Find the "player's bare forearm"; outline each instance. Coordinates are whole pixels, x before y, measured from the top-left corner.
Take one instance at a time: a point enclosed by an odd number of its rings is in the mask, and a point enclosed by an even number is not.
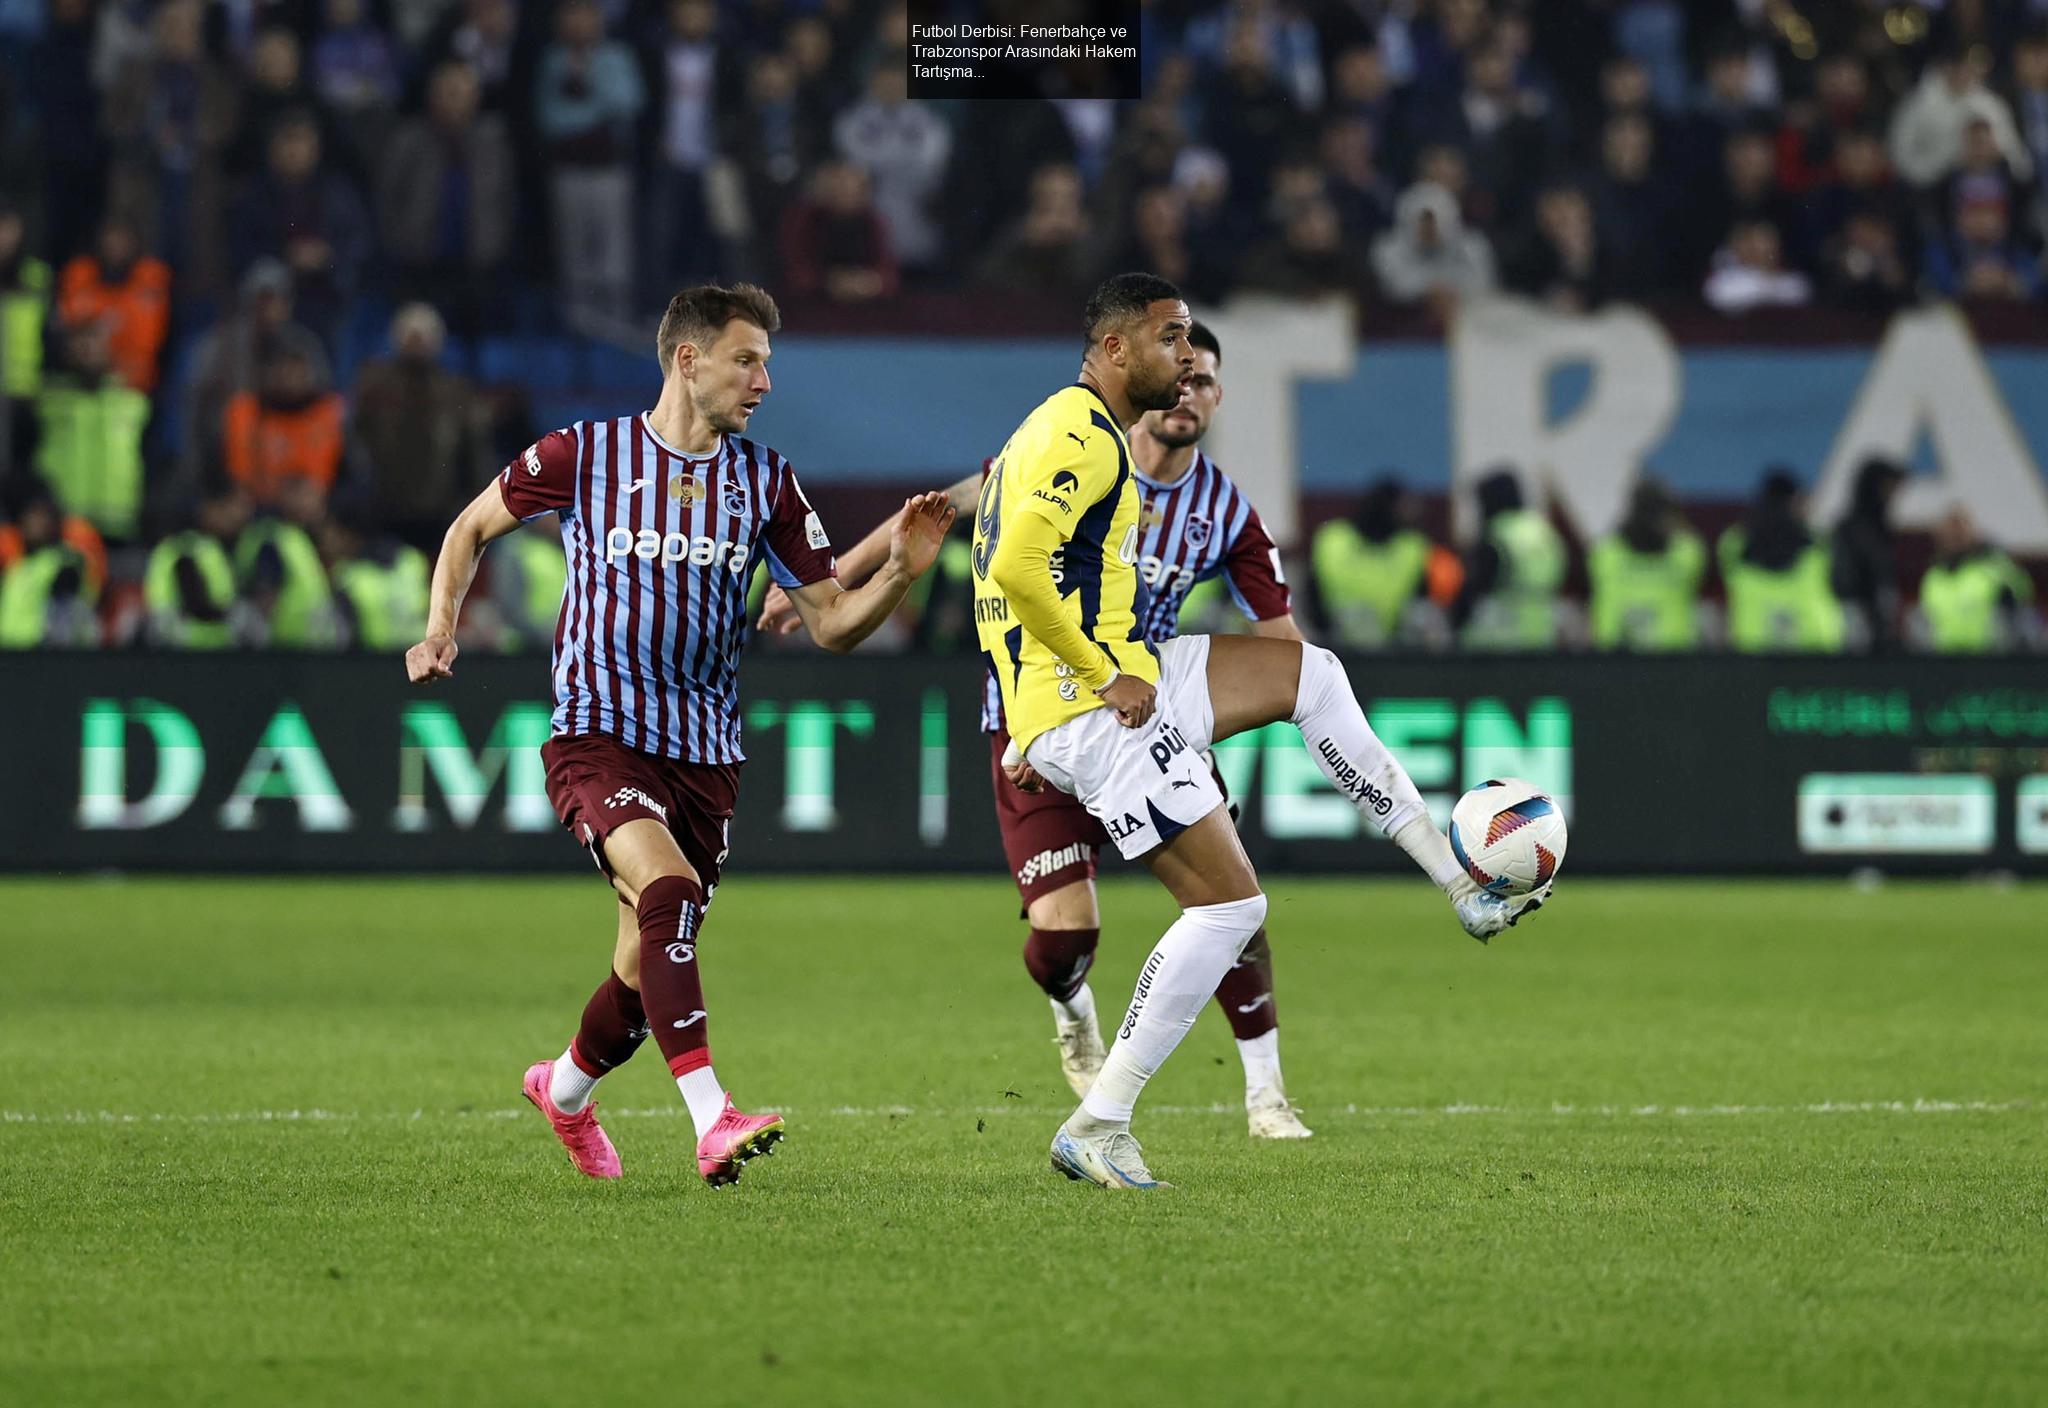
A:
[[[837,654],[848,653],[881,626],[900,604],[914,579],[886,561],[882,567],[857,588],[841,592],[829,601],[811,626],[812,637],[822,648]]]
[[[518,520],[507,510],[494,481],[467,506],[447,530],[432,577],[427,625],[423,640],[408,650],[406,660],[409,678],[415,684],[451,677],[457,650],[453,636],[463,600],[474,581],[479,560],[488,543],[518,527]]]

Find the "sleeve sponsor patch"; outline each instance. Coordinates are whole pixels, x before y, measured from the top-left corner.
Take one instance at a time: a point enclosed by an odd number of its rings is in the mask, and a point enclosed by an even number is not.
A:
[[[817,550],[827,550],[830,546],[829,537],[816,511],[808,512],[805,520],[807,539],[810,547]]]

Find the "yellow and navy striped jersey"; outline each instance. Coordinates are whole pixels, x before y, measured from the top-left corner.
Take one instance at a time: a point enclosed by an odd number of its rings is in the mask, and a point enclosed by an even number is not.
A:
[[[1147,594],[1135,566],[1140,507],[1128,442],[1106,404],[1093,389],[1078,383],[1058,391],[1038,406],[1009,438],[984,481],[976,508],[973,557],[977,634],[1019,749],[1027,748],[1039,734],[1102,705],[1100,700],[1052,650],[1025,630],[989,569],[1003,531],[1022,514],[1033,514],[1050,524],[1065,542],[1051,564],[1062,611],[1105,656],[1111,669],[1156,683],[1159,665],[1141,630]]]

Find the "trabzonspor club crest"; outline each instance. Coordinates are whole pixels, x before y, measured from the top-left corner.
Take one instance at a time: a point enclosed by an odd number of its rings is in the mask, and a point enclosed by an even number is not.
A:
[[[1198,548],[1205,546],[1210,539],[1213,528],[1212,519],[1195,513],[1188,518],[1185,529],[1185,536],[1191,545]]]

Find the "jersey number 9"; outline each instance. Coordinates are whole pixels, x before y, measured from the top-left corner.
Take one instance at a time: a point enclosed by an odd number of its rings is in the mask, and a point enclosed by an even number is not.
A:
[[[978,579],[986,581],[997,545],[1000,529],[1000,505],[1003,461],[997,460],[981,487],[977,502],[975,543],[972,558],[973,571]]]

